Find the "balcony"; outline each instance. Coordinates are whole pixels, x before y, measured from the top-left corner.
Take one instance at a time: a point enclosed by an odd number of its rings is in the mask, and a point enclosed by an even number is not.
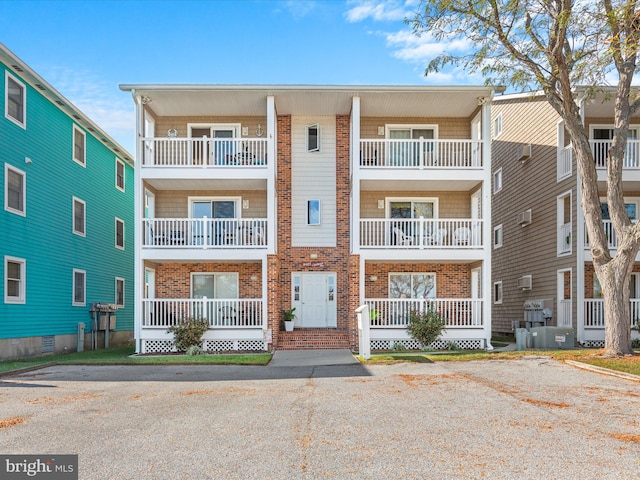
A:
[[[267,139],[259,138],[204,138],[143,138],[144,152],[142,167],[183,168],[187,167],[200,168],[218,168],[222,167],[237,168],[267,168]]]
[[[604,299],[584,299],[584,326],[588,329],[605,329]],[[630,299],[630,307],[631,327],[635,326],[640,318],[640,299]]]
[[[482,230],[483,221],[478,219],[383,219],[360,219],[360,249],[407,249],[412,250],[449,248],[454,249],[482,249],[483,245]]]
[[[406,329],[411,312],[424,312],[430,309],[442,314],[445,319],[445,329],[483,328],[482,306],[484,301],[480,299],[448,298],[450,299],[365,299],[364,303],[370,307],[371,329],[397,328]]]
[[[594,161],[597,169],[602,170],[606,170],[608,152],[611,146],[611,140],[590,140],[591,151],[594,157]],[[623,165],[623,170],[640,170],[640,140],[628,140]],[[558,154],[559,176],[566,176],[571,174],[571,165],[573,158],[573,147],[570,145],[559,150]]]
[[[177,218],[148,218],[143,220],[143,248],[164,249],[257,249],[266,249],[268,244],[267,233],[267,220],[258,218],[250,219],[219,219],[199,218],[195,219]]]
[[[366,169],[482,169],[483,165],[482,150],[482,140],[434,140],[422,139],[360,139],[360,167]]]
[[[165,331],[170,327],[176,325],[181,321],[190,318],[198,318],[206,320],[209,324],[209,329],[263,328],[265,326],[264,303],[262,299],[142,299],[143,312],[142,327],[146,329],[156,329]]]

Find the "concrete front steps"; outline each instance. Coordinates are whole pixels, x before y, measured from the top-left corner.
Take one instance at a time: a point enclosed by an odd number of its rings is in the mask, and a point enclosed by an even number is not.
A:
[[[321,349],[350,349],[351,347],[349,339],[349,335],[347,331],[333,329],[319,328],[298,328],[291,332],[281,331],[278,334],[278,343],[275,350],[298,350]]]

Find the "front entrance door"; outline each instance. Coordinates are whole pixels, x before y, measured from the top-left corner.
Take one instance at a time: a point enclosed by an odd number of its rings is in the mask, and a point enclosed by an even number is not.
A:
[[[336,277],[335,273],[295,273],[292,277],[293,283],[292,304],[296,309],[296,327],[321,328],[336,328]]]

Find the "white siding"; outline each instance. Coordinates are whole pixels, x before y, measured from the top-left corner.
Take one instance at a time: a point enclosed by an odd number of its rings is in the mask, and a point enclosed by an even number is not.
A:
[[[292,117],[292,245],[298,247],[336,247],[336,121],[334,116],[329,117]],[[321,146],[320,151],[307,153],[306,148],[306,125],[319,124]],[[319,199],[321,203],[321,225],[307,226],[307,200]]]

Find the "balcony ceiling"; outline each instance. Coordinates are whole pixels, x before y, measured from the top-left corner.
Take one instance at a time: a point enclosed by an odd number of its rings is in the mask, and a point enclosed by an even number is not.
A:
[[[348,115],[351,111],[353,97],[361,97],[361,117],[420,117],[429,116],[469,118],[477,110],[480,98],[491,98],[492,88],[473,86],[451,86],[443,87],[421,86],[320,86],[302,85],[294,86],[208,85],[120,85],[121,90],[133,92],[150,100],[146,106],[159,116],[266,116],[267,96],[274,96],[277,113],[281,115]]]

